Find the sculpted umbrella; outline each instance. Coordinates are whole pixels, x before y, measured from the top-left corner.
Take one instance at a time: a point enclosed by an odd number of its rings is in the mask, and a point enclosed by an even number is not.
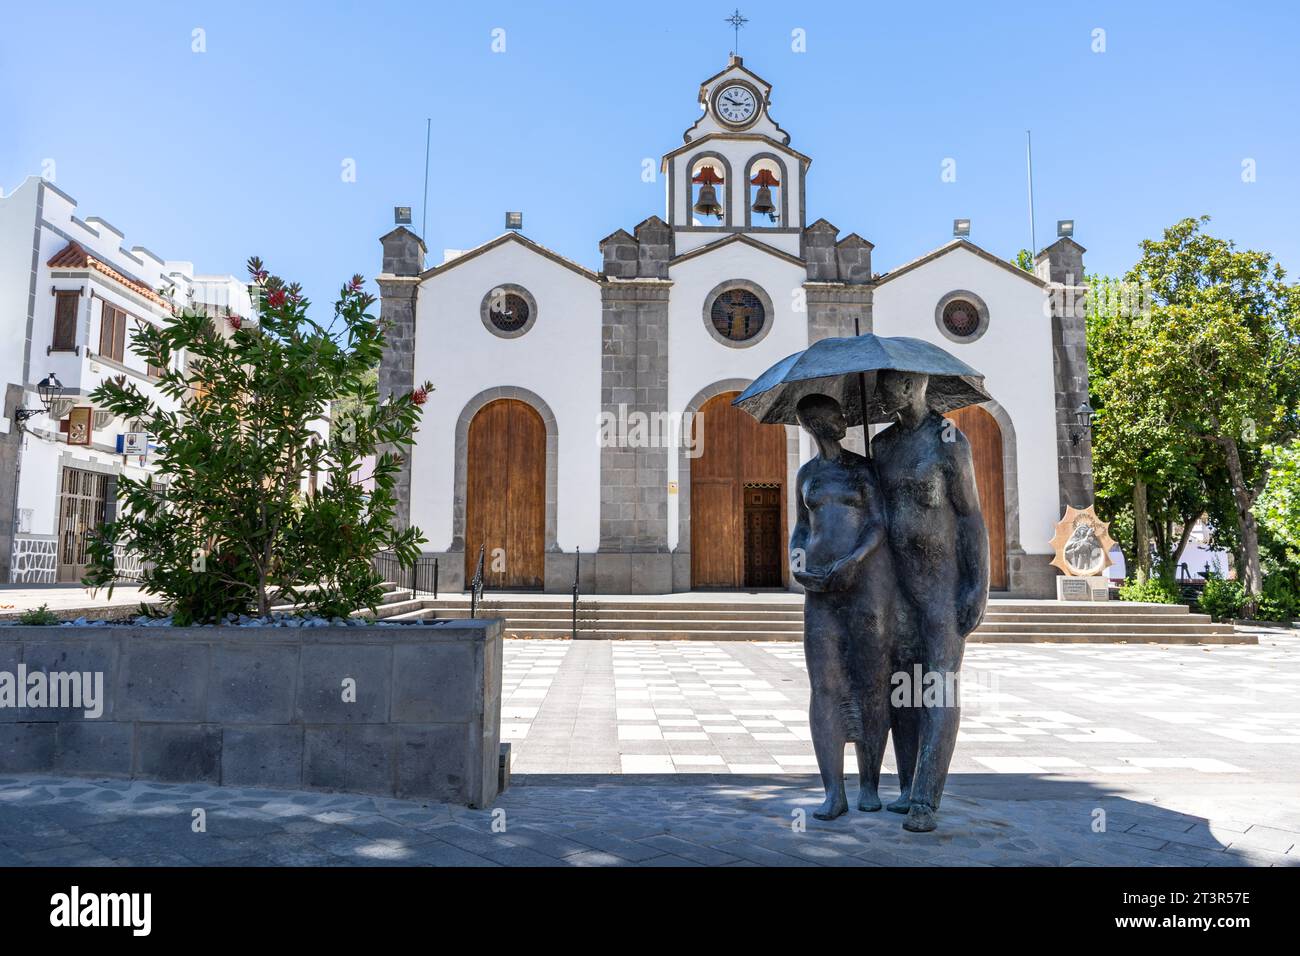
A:
[[[883,337],[871,333],[850,337],[824,339],[774,364],[732,402],[763,423],[798,424],[795,410],[800,400],[810,394],[825,394],[839,401],[849,425],[892,422],[892,414],[884,409],[875,395],[875,373],[885,369],[929,375],[927,395],[930,407],[940,413],[991,400],[983,385],[983,375],[945,350],[929,342],[909,337]]]

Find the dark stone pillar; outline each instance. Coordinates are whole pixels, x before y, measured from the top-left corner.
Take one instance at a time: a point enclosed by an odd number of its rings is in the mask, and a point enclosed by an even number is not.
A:
[[[399,227],[381,238],[383,250],[383,270],[376,280],[380,288],[381,321],[385,328],[385,342],[378,379],[378,390],[380,402],[391,396],[409,393],[415,386],[414,373],[415,321],[420,275],[424,268],[425,246],[421,239],[405,227]],[[400,450],[403,457],[395,491],[397,498],[396,525],[402,529],[410,525],[411,471],[409,450]]]
[[[644,416],[648,429],[655,416],[668,411],[668,301],[671,284],[666,278],[672,243],[671,230],[656,216],[637,226],[637,239],[620,229],[600,244],[605,265],[602,280],[602,344],[601,413],[617,422]],[[667,546],[667,482],[669,449],[661,442],[635,445],[621,441],[601,447],[600,482],[600,546],[595,558],[596,590],[603,593],[663,593],[672,590],[671,556]]]
[[[1083,509],[1093,502],[1094,492],[1090,435],[1083,434],[1077,445],[1070,436],[1081,432],[1075,417],[1077,408],[1087,400],[1089,394],[1085,319],[1087,286],[1083,284],[1083,247],[1065,236],[1037,254],[1034,261],[1035,273],[1049,285],[1043,291],[1048,297],[1051,312],[1056,416],[1059,500],[1062,514],[1067,505]]]

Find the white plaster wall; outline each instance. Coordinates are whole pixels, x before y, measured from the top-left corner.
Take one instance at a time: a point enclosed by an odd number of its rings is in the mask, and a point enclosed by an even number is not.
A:
[[[599,426],[601,357],[601,300],[599,284],[515,242],[508,242],[424,281],[419,290],[416,321],[415,382],[431,381],[435,387],[424,407],[418,442],[412,453],[411,521],[425,533],[428,550],[445,550],[452,540],[456,424],[466,404],[478,393],[498,385],[525,388],[542,397],[556,417],[558,436],[557,544],[564,550],[595,551],[599,542]],[[535,298],[539,312],[534,326],[520,338],[504,339],[485,329],[479,311],[484,296],[501,283],[524,286]]]
[[[807,312],[796,311],[795,291],[801,291],[806,269],[742,243],[735,243],[675,265],[670,269],[671,289],[669,311],[669,411],[680,417],[690,401],[703,389],[719,381],[734,378],[751,380],[785,356],[807,347]],[[719,343],[706,329],[704,315],[705,298],[719,283],[736,278],[762,285],[774,305],[770,329],[757,344],[735,349]],[[678,535],[679,496],[668,496],[668,545],[675,549]],[[668,479],[679,481],[677,453],[669,456]],[[702,439],[707,443],[708,423],[704,421]]]
[[[1016,432],[1020,510],[1020,542],[1027,553],[1050,553],[1049,543],[1059,510],[1051,322],[1045,311],[1045,293],[1039,286],[960,248],[879,286],[874,295],[874,332],[887,336],[911,336],[937,344],[984,374],[986,389],[1011,417]],[[941,296],[960,288],[981,296],[991,313],[988,330],[971,343],[955,343],[940,332],[935,321],[935,308]]]

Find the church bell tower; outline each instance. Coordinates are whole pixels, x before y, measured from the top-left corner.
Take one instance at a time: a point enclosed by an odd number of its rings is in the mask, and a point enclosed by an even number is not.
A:
[[[698,103],[703,113],[683,135],[684,144],[664,156],[660,167],[667,180],[667,220],[674,233],[674,245],[678,255],[737,232],[795,255],[800,255],[800,236],[805,226],[804,183],[810,159],[789,146],[790,136],[770,117],[771,85],[745,67],[741,57],[732,53],[726,68],[700,84]]]

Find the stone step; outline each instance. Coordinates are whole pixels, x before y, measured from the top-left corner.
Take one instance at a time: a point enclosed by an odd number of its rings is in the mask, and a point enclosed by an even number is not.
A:
[[[607,601],[589,598],[579,598],[579,614],[588,611],[604,614],[653,612],[677,614],[681,613],[802,614],[803,602],[799,595],[791,595],[790,600],[743,602],[666,601],[652,602],[626,601]],[[1186,605],[1141,604],[1132,602],[1021,602],[995,599],[990,602],[988,614],[1016,613],[1056,616],[1076,614],[1102,615],[1148,614],[1182,616],[1190,612]],[[513,612],[527,611],[571,613],[572,605],[568,600],[544,601],[512,598],[506,599],[488,596],[478,603],[480,608],[509,609]],[[449,610],[469,607],[469,598],[459,597],[423,598],[429,607]]]
[[[1170,623],[1148,622],[1141,623],[1101,622],[1070,623],[1067,630],[1083,634],[1142,634],[1167,632],[1172,629]],[[1024,633],[1059,632],[1063,629],[1061,625],[1040,623],[992,622],[984,621],[975,632]],[[1202,634],[1232,633],[1232,625],[1211,623],[1208,619],[1200,622],[1178,622],[1176,629],[1179,633]]]
[[[580,617],[578,621],[579,629],[591,625],[630,631],[656,631],[665,630],[773,632],[803,634],[803,620],[783,622],[763,621],[726,621],[668,618],[655,618],[616,620],[603,618],[585,620]],[[511,628],[524,630],[534,628],[559,628],[567,626],[568,620],[540,619],[521,617],[509,617],[508,621]]]
[[[1116,634],[1081,634],[1074,630],[1062,632],[1038,631],[1027,633],[1013,633],[977,630],[967,639],[971,643],[1086,643],[1131,644],[1145,643],[1162,644],[1258,644],[1258,638],[1254,635],[1231,631],[1208,634],[1188,633],[1181,629],[1139,634],[1128,633]]]
[[[1010,633],[975,631],[967,640],[971,643],[1120,643],[1189,644],[1257,644],[1255,635],[1234,633],[1197,634],[1180,631],[1150,632],[1140,635],[1081,634],[1075,631],[1061,632]],[[684,629],[662,630],[580,629],[575,636],[580,640],[634,640],[651,641],[674,640],[774,642],[794,642],[802,640],[798,633],[763,631],[727,631]],[[517,628],[512,626],[506,628],[505,637],[517,639],[568,639],[571,635],[569,628]]]
[[[1168,615],[1141,613],[1113,614],[1094,614],[1082,613],[1048,614],[1011,612],[988,610],[983,619],[985,623],[994,622],[1046,624],[1076,624],[1103,621],[1113,623],[1171,623],[1181,626],[1186,623],[1198,623],[1211,621],[1209,615],[1199,613],[1174,616]]]
[[[607,611],[603,609],[580,608],[577,615],[580,621],[601,620],[613,622],[652,620],[706,621],[719,622],[748,622],[801,625],[803,620],[802,610],[779,612],[706,611],[693,609],[681,610],[667,608],[660,611]],[[507,607],[480,607],[479,613],[511,619],[527,618],[531,621],[547,621],[566,622],[572,620],[572,609],[548,610]],[[433,608],[438,614],[451,618],[468,617],[468,607],[453,608]]]

